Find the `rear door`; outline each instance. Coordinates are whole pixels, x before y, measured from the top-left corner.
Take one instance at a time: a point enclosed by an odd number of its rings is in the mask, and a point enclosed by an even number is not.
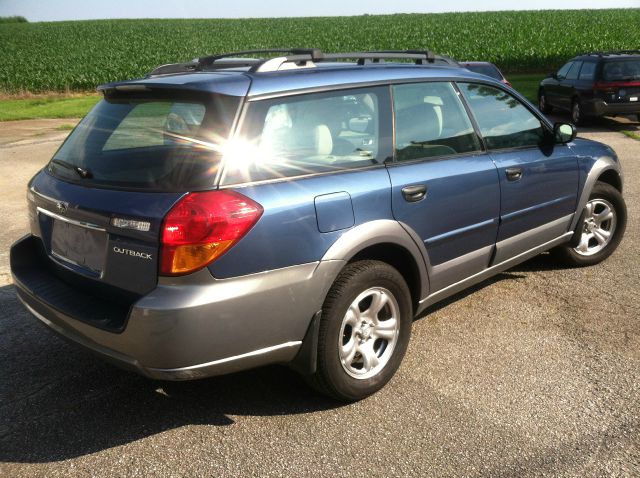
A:
[[[491,157],[495,162],[499,173],[501,198],[500,221],[494,263],[500,262],[556,238],[567,231],[576,207],[579,177],[577,159],[568,146],[555,144],[548,128],[532,111],[519,100],[506,91],[492,86],[470,83],[459,83],[460,87],[476,120]]]
[[[426,82],[392,86],[395,121],[395,162],[387,165],[392,185],[392,206],[394,217],[407,228],[415,232],[424,243],[430,264],[430,293],[434,292],[483,270],[488,266],[497,234],[500,199],[500,192],[497,172],[491,157],[482,151],[481,145],[455,86],[448,82]]]

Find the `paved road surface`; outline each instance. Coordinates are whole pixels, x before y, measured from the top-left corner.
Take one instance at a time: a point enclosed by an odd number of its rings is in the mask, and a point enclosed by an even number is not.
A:
[[[580,134],[608,143],[619,152],[626,174],[625,196],[629,206],[628,234],[616,254],[599,267],[571,270],[556,268],[547,256],[541,256],[436,306],[414,323],[412,340],[405,361],[395,379],[380,393],[355,405],[341,406],[313,394],[290,370],[274,367],[191,383],[159,383],[120,371],[52,335],[27,314],[15,298],[7,271],[7,248],[26,230],[25,187],[28,178],[48,160],[64,134],[54,128],[66,120],[37,125],[13,123],[13,134],[3,124],[0,136],[0,183],[3,194],[0,215],[0,476],[339,476],[640,476],[640,208],[640,143],[611,130],[609,121]],[[624,126],[638,130],[637,123]]]

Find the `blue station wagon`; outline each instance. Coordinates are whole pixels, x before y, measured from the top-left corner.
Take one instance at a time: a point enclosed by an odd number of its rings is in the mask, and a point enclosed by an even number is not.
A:
[[[426,51],[327,53],[317,50],[270,50],[217,55],[157,68],[144,78],[100,86],[103,97],[27,187],[30,233],[11,246],[11,268],[18,296],[31,313],[54,331],[115,363],[156,379],[185,380],[223,374],[268,364],[289,364],[321,392],[341,400],[358,400],[380,390],[396,372],[407,349],[413,318],[436,302],[547,250],[568,266],[590,266],[607,258],[621,242],[626,223],[622,173],[615,151],[605,145],[577,137],[572,124],[552,124],[515,90],[486,76],[470,72],[448,58]]]

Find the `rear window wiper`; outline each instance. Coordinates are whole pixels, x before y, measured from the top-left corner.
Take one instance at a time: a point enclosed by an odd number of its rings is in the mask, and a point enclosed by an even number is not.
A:
[[[63,160],[57,159],[52,159],[51,162],[53,163],[74,171],[83,179],[91,179],[93,176],[90,170],[72,164]]]

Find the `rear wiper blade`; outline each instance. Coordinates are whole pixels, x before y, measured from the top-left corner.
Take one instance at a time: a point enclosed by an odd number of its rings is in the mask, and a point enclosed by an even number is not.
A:
[[[76,166],[70,163],[63,160],[56,159],[52,159],[52,163],[62,166],[66,168],[74,171],[83,179],[91,179],[93,176],[90,170]]]

